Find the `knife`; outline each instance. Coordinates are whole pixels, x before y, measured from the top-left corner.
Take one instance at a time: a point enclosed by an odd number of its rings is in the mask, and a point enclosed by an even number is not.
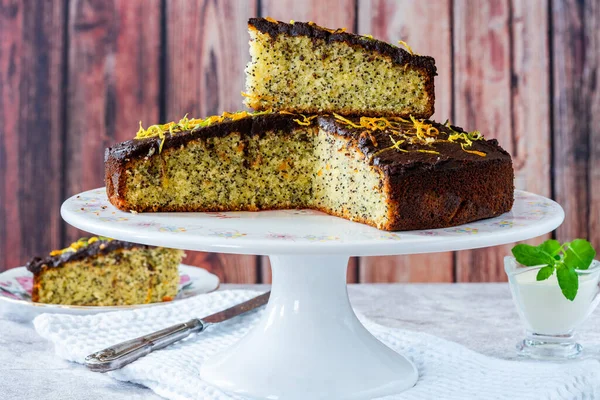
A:
[[[89,355],[85,359],[85,364],[89,370],[99,372],[106,372],[118,369],[156,350],[161,349],[187,337],[192,333],[199,333],[204,331],[209,327],[256,309],[266,304],[270,296],[270,291],[251,299],[201,319],[193,319],[187,322],[175,325],[153,333],[120,343]]]

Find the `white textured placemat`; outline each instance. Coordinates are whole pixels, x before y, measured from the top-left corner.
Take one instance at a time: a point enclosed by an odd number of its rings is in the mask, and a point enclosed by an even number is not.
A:
[[[412,360],[419,370],[419,381],[415,387],[399,395],[386,397],[386,399],[554,399],[600,399],[600,362],[594,360],[557,364],[498,360],[474,352],[460,345],[427,334],[384,327],[361,318],[367,329],[390,347]],[[68,360],[81,363],[88,354],[119,342],[137,337],[198,316],[207,315],[258,295],[256,291],[220,291],[162,306],[87,316],[44,314],[34,320],[35,329],[41,336],[54,343],[57,355]],[[108,373],[118,380],[134,382],[149,387],[159,395],[172,399],[237,399],[199,380],[199,370],[204,359],[236,342],[256,323],[262,311],[258,311],[211,328],[202,334],[193,336],[166,349],[155,352],[119,370]]]

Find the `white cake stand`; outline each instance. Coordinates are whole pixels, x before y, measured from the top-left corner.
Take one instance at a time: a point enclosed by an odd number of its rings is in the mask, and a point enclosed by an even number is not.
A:
[[[418,381],[418,372],[412,363],[380,342],[365,329],[355,316],[348,299],[346,287],[347,262],[350,256],[399,255],[479,248],[509,243],[542,235],[558,227],[564,219],[564,212],[558,204],[544,197],[520,191],[516,192],[514,210],[499,217],[452,228],[391,233],[310,210],[295,210],[251,212],[195,213],[152,213],[136,214],[119,211],[108,202],[104,188],[82,193],[65,201],[61,209],[62,217],[73,226],[97,234],[140,243],[192,250],[229,253],[270,255],[273,274],[272,295],[262,319],[251,332],[231,348],[207,361],[200,371],[202,379],[227,391],[250,397],[269,399],[368,399],[400,392],[413,386]]]

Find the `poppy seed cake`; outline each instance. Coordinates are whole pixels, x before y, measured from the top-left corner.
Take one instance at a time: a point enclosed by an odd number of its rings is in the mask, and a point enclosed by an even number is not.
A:
[[[142,245],[101,237],[81,238],[65,249],[53,251],[45,258],[35,257],[27,265],[27,269],[34,274],[34,284],[32,294],[32,301],[41,303],[89,306],[108,306],[142,304],[172,300],[177,295],[179,280],[178,268],[184,251],[173,249]]]
[[[387,230],[403,230],[447,227],[498,215],[510,210],[513,202],[513,172],[511,158],[494,140],[487,141],[477,132],[468,133],[457,127],[419,119],[359,117],[346,118],[336,114],[309,117],[283,112],[249,114],[243,112],[198,120],[187,120],[140,129],[136,138],[107,149],[105,157],[107,194],[111,203],[122,210],[145,211],[204,211],[261,210],[291,208],[311,208]]]
[[[246,66],[246,105],[256,110],[282,110],[301,113],[335,112],[344,115],[403,116],[413,115],[418,118],[428,118],[434,113],[434,77],[436,73],[435,60],[430,57],[417,55],[387,43],[365,36],[346,33],[343,29],[333,30],[320,27],[312,23],[295,22],[288,24],[268,18],[250,18],[249,24],[251,62]]]

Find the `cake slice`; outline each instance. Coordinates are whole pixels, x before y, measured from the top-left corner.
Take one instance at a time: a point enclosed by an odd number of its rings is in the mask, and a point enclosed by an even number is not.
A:
[[[408,230],[446,227],[495,216],[509,211],[513,203],[513,172],[511,158],[494,140],[486,140],[477,132],[466,132],[455,126],[418,119],[363,117],[347,118],[337,114],[305,116],[281,112],[251,114],[242,112],[198,120],[183,120],[139,130],[137,138],[108,148],[105,155],[106,187],[110,203],[123,210],[143,211],[200,211],[265,210],[287,208],[311,208],[387,230]]]
[[[320,138],[330,144],[319,146],[317,165],[326,165],[318,172],[331,179],[316,180],[313,192],[315,208],[391,231],[401,231],[451,227],[503,214],[511,210],[514,200],[514,174],[511,157],[494,139],[486,140],[478,131],[468,132],[459,127],[426,120],[395,118],[357,118],[347,119],[338,115],[318,118]],[[356,182],[365,179],[364,176],[377,176],[377,186],[356,188]],[[347,166],[348,156],[356,160]],[[336,182],[332,188],[329,182]]]
[[[435,60],[431,57],[417,55],[396,46],[365,36],[347,33],[342,29],[332,30],[317,26],[313,23],[293,22],[289,24],[268,18],[251,18],[248,23],[250,38],[250,50],[251,60],[246,69],[246,105],[256,110],[281,110],[300,113],[311,113],[334,112],[344,115],[398,116],[428,118],[434,113],[434,77],[436,73]]]
[[[65,249],[52,251],[47,257],[34,257],[27,265],[27,269],[35,275],[32,296],[34,302],[53,304],[91,306],[108,306],[141,304],[173,300],[177,294],[179,279],[178,266],[184,254],[181,250],[149,246],[100,237],[80,238]]]

